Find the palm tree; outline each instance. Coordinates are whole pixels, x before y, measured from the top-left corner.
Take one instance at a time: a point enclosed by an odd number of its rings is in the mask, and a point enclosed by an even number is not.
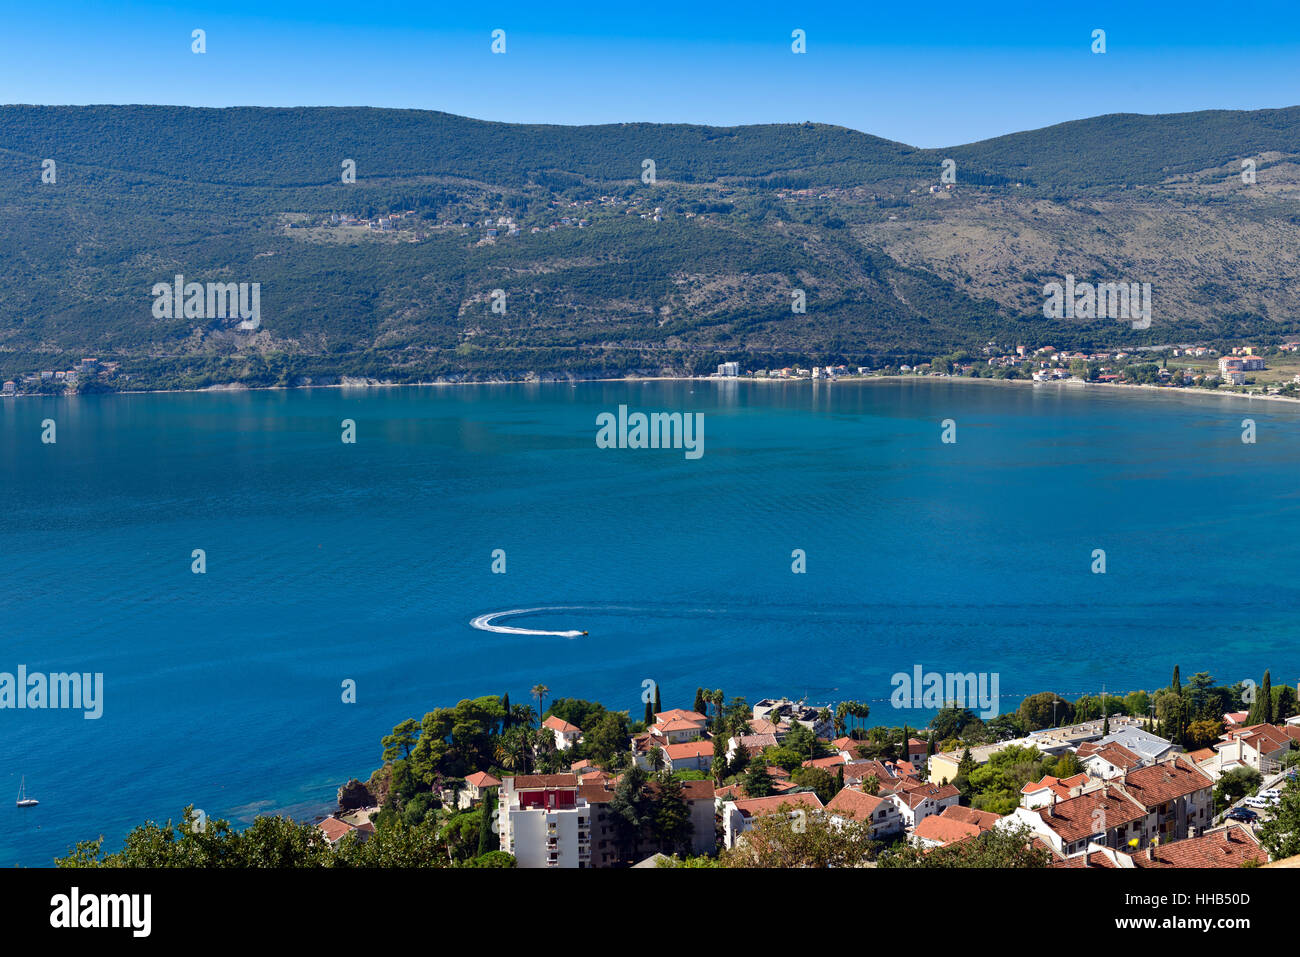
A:
[[[539,723],[543,710],[543,702],[550,693],[550,689],[543,684],[537,684],[531,689],[530,694],[538,703],[538,711]]]

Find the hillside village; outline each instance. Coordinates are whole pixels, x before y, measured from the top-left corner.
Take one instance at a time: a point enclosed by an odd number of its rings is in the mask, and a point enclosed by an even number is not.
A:
[[[700,692],[694,708],[652,709],[607,761],[592,760],[589,737],[604,741],[618,722],[596,704],[591,732],[554,712],[521,736],[533,753],[511,757],[512,768],[482,767],[457,779],[437,777],[434,796],[452,816],[479,813],[483,827],[494,821],[496,848],[521,868],[597,868],[631,866],[771,866],[785,840],[815,830],[830,844],[841,843],[838,866],[925,866],[930,854],[972,854],[980,866],[990,866],[984,848],[998,842],[1029,855],[1014,865],[1083,868],[1250,867],[1269,863],[1262,831],[1293,786],[1300,757],[1300,714],[1281,717],[1296,696],[1287,688],[1275,720],[1250,722],[1252,712],[1236,711],[1192,722],[1173,736],[1189,742],[1217,730],[1210,742],[1189,750],[1156,732],[1174,725],[1121,713],[1043,728],[1003,740],[939,750],[942,731],[859,727],[867,709],[856,702],[816,706],[783,698],[725,705],[720,693]],[[371,787],[353,781],[340,794],[340,811],[317,825],[333,847],[352,834],[361,842],[374,835],[375,821],[394,810],[393,790],[376,800]],[[985,786],[1002,774],[1022,782],[1010,801]],[[572,715],[591,703],[556,701],[556,710]],[[963,720],[961,709],[945,708],[935,725]],[[1005,715],[995,723],[1002,734],[1019,720]],[[385,739],[391,756],[402,733]]]

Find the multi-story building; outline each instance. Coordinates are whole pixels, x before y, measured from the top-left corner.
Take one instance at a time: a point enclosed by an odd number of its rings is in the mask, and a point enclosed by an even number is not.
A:
[[[637,860],[657,852],[684,850],[693,855],[712,854],[716,846],[714,786],[711,781],[686,781],[682,787],[692,826],[686,848],[663,847],[647,835],[627,847],[609,807],[615,793],[603,780],[580,784],[578,774],[505,777],[500,788],[498,826],[501,849],[515,856],[518,867],[554,867],[575,868],[608,867]],[[652,781],[647,786],[652,792],[658,785]]]
[[[514,856],[519,867],[533,868],[544,867],[581,868],[591,867],[592,809],[588,801],[579,795],[578,775],[573,774],[506,776],[499,791],[498,829],[501,849]]]

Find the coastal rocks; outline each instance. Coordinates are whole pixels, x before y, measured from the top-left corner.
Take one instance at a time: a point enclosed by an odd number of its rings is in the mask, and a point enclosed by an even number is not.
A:
[[[378,803],[375,799],[366,785],[354,778],[349,781],[339,788],[337,798],[340,810],[345,811],[372,806]]]

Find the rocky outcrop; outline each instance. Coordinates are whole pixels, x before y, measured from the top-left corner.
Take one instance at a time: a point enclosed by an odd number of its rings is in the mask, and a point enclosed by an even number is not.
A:
[[[337,797],[340,810],[347,811],[359,808],[372,807],[378,803],[367,785],[354,778],[349,781],[339,788]]]

